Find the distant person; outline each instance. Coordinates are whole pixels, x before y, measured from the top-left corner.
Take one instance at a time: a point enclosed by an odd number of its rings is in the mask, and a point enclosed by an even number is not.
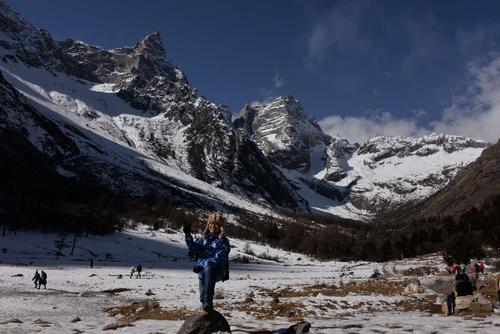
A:
[[[136,269],[137,273],[136,279],[137,278],[141,278],[142,267],[141,264],[139,264]]]
[[[484,270],[485,266],[483,261],[480,261],[479,266],[479,272],[482,274],[484,274]]]
[[[459,267],[457,269],[456,274],[466,274],[466,265],[463,263],[461,263]]]
[[[455,313],[455,305],[456,307],[455,300],[455,293],[454,291],[448,294],[447,295],[447,315],[449,316]]]
[[[90,258],[90,268],[92,269],[94,266],[94,259],[92,258]]]
[[[478,262],[476,260],[473,267],[474,269],[474,271],[477,275],[481,270],[481,268]]]
[[[38,288],[38,284],[39,284],[41,278],[39,273],[38,270],[36,270],[33,278],[32,279],[33,282],[34,280],[35,288]]]
[[[471,282],[474,287],[476,287],[477,281],[478,281],[478,277],[480,269],[480,267],[478,263],[476,261],[470,269],[471,279],[472,282]]]
[[[500,273],[498,273],[496,279],[496,284],[498,296],[499,302],[500,305]]]
[[[46,289],[47,281],[47,275],[42,269],[40,276],[39,284],[38,288],[39,290],[42,284],[44,287],[44,289]]]
[[[135,267],[131,267],[130,270],[130,278],[132,278],[134,273],[135,273],[136,268]]]
[[[223,225],[224,219],[221,213],[213,213],[209,215],[206,227],[203,233],[203,237],[194,241],[191,232],[191,224],[185,224],[183,230],[185,234],[185,240],[191,255],[197,260],[197,264],[192,271],[198,274],[200,299],[204,312],[210,312],[213,308],[213,304],[214,290],[216,282],[229,279],[229,264],[228,257],[230,250],[229,240],[225,235]]]

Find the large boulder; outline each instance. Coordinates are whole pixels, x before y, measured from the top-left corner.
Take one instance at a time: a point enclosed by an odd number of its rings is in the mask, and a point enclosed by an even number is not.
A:
[[[480,294],[476,294],[473,301],[470,306],[469,310],[470,310],[474,312],[484,313],[488,313],[492,312],[492,303],[487,299],[481,295]]]
[[[478,293],[473,294],[475,295],[471,295],[456,297],[455,302],[455,311],[461,311],[465,310],[477,313],[491,313],[493,310],[492,304],[489,300]],[[442,311],[445,315],[447,313],[447,309],[446,298],[442,298]]]
[[[227,333],[231,333],[230,327],[227,321],[223,315],[213,309],[212,311],[208,312],[202,312],[193,314],[187,318],[181,327],[176,334],[208,334],[220,332]]]
[[[472,295],[468,295],[466,296],[462,296],[456,297],[455,302],[455,309],[456,311],[469,309],[474,299],[474,296]]]

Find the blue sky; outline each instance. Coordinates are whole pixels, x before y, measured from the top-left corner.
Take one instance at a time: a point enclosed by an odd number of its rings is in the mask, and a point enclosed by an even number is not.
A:
[[[500,68],[499,52],[500,48],[500,2],[496,1],[292,1],[225,1],[124,1],[6,0],[9,5],[38,27],[46,29],[57,39],[73,38],[108,48],[133,45],[151,32],[160,31],[167,52],[173,63],[182,66],[192,85],[213,102],[228,104],[233,112],[238,112],[245,103],[264,101],[279,95],[294,95],[302,104],[307,114],[316,117],[326,132],[359,142],[373,135],[403,135],[418,136],[434,130],[495,141],[500,133],[500,101],[496,100],[500,85],[496,74]]]

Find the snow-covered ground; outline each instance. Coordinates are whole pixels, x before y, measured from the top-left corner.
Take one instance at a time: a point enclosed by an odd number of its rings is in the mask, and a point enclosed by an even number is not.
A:
[[[196,275],[191,271],[193,263],[187,256],[182,233],[170,230],[151,231],[142,226],[108,236],[78,236],[71,256],[74,235],[66,234],[62,257],[56,257],[56,240],[62,240],[62,235],[21,232],[0,237],[0,333],[100,333],[106,325],[117,322],[122,315],[112,317],[103,309],[150,300],[159,302],[164,320],[140,320],[133,322],[132,326],[115,329],[116,333],[176,333],[186,315],[200,309],[197,293],[198,283]],[[407,297],[400,293],[409,278],[405,271],[411,268],[424,268],[431,271],[443,269],[439,257],[432,256],[386,263],[352,262],[319,262],[300,254],[292,253],[240,240],[231,239],[231,280],[216,284],[215,308],[225,315],[234,331],[280,330],[304,319],[312,324],[311,333],[344,333],[403,332],[426,333],[469,331],[488,333],[497,333],[500,326],[500,318],[494,314],[481,317],[445,316],[431,312],[432,300],[436,300],[437,292],[427,288],[424,293]],[[35,269],[44,270],[48,275],[47,289],[36,290],[31,280]],[[447,280],[451,277],[430,275],[420,278],[425,287],[431,287],[436,280]],[[144,267],[142,279],[129,278],[130,267],[140,264]],[[376,268],[385,276],[381,280],[368,279]],[[235,262],[244,255],[250,259],[249,263]],[[88,266],[92,257],[95,264],[93,270]],[[13,318],[18,319],[21,323],[8,322]],[[253,301],[244,301],[253,293]],[[78,316],[82,321],[71,322]],[[154,294],[146,296],[149,289]]]

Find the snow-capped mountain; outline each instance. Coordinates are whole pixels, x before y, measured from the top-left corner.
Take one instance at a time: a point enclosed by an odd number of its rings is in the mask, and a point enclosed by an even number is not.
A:
[[[372,212],[383,211],[405,203],[417,201],[427,197],[446,185],[456,174],[460,169],[476,159],[487,145],[483,142],[457,136],[438,134],[430,134],[419,138],[393,137],[375,137],[362,144],[347,160],[344,158],[345,165],[335,175],[345,175],[337,178],[335,184],[349,189],[351,203],[358,208]]]
[[[154,194],[165,196],[178,205],[211,209],[235,208],[270,214],[276,209],[300,212],[323,212],[356,219],[367,219],[380,210],[423,198],[443,187],[458,170],[479,156],[487,144],[462,137],[433,134],[422,138],[376,137],[361,145],[352,144],[341,138],[332,138],[323,132],[314,118],[307,117],[300,103],[292,96],[279,97],[269,103],[245,106],[232,123],[229,107],[211,102],[190,85],[183,71],[172,63],[165,50],[159,32],[150,34],[133,46],[108,50],[73,40],[55,41],[48,32],[33,26],[0,0],[0,99],[0,131],[22,136],[41,154],[49,158],[55,171],[66,178],[91,180],[116,192],[136,197]]]
[[[308,118],[299,102],[293,96],[283,96],[275,99],[268,104],[256,105],[252,106],[246,105],[235,120],[235,126],[243,129],[248,133],[263,152],[276,165],[289,169],[304,171],[308,171],[311,167],[311,160],[310,155],[316,146],[326,146],[331,139],[323,132],[314,118]]]
[[[390,219],[397,223],[407,223],[421,221],[437,222],[441,219],[452,217],[454,221],[459,221],[474,225],[476,230],[482,226],[493,236],[498,236],[498,232],[491,229],[498,225],[500,210],[500,139],[497,143],[484,150],[479,158],[462,169],[447,185],[431,196],[422,201],[418,205],[391,213]]]
[[[274,164],[278,166],[314,210],[328,212],[346,217],[366,219],[376,213],[425,198],[443,187],[463,167],[476,159],[487,145],[483,142],[457,136],[438,134],[432,134],[419,138],[391,137],[375,137],[362,144],[350,144],[346,139],[328,137],[313,119],[307,118],[299,102],[294,97],[279,97],[267,104],[255,106],[245,106],[234,122],[236,126],[245,130]]]
[[[147,193],[162,193],[169,198],[208,208],[236,207],[247,210],[259,204],[269,207],[278,207],[294,211],[307,210],[307,203],[299,197],[280,173],[245,136],[233,131],[228,107],[214,104],[198,94],[189,84],[181,70],[173,66],[167,56],[158,33],[151,34],[132,47],[107,50],[74,40],[56,41],[46,32],[34,27],[0,1],[0,68],[6,80],[5,86],[13,87],[23,95],[18,97],[40,118],[46,119],[65,137],[70,139],[77,149],[74,157],[58,161],[57,170],[68,176],[80,177],[90,174],[107,187],[134,196],[141,196]],[[43,131],[38,124],[32,126],[25,122],[19,122],[19,128],[42,153],[49,155],[53,149],[40,143],[53,141],[52,134]],[[3,108],[6,115],[4,126],[11,127],[17,112],[14,108]],[[248,167],[248,160],[258,164],[258,168]]]

